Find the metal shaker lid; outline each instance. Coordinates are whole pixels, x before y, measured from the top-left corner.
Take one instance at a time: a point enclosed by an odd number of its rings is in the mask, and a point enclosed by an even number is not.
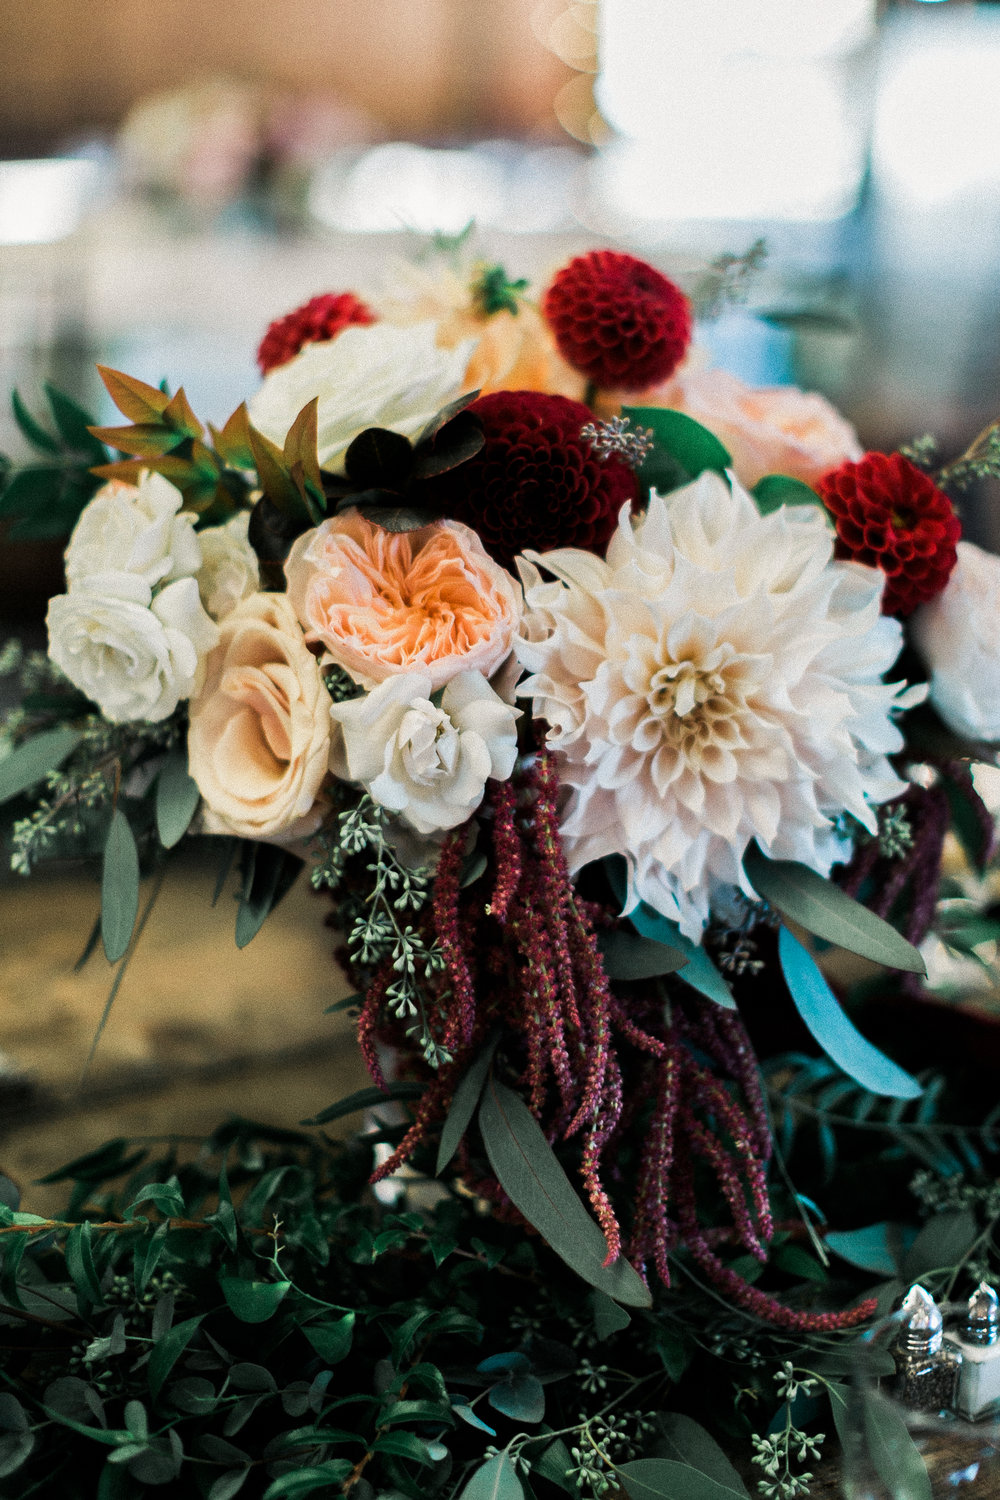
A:
[[[985,1345],[991,1344],[1000,1340],[1000,1301],[995,1290],[983,1281],[969,1299],[968,1303],[966,1324],[964,1332],[970,1342]]]
[[[934,1354],[940,1349],[943,1338],[943,1318],[941,1312],[928,1292],[920,1284],[914,1284],[903,1301],[902,1308],[903,1335],[902,1342],[907,1352]]]

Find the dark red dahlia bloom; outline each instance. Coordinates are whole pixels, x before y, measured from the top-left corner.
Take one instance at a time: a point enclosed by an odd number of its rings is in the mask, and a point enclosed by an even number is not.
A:
[[[568,545],[602,553],[614,530],[622,505],[637,500],[637,476],[618,458],[599,460],[579,433],[593,416],[585,405],[562,396],[523,391],[494,393],[481,397],[468,408],[483,422],[485,446],[472,458],[434,483],[434,495],[455,518],[468,524],[479,534],[487,551],[504,566],[511,568],[515,555],[529,547],[542,552]]]
[[[667,380],[681,360],[691,339],[692,321],[689,301],[675,284],[648,264],[628,254],[604,250],[577,257],[560,270],[544,295],[543,309],[564,359],[599,387],[639,390]]]
[[[292,359],[307,343],[331,340],[348,325],[372,325],[376,320],[376,314],[352,293],[330,294],[317,296],[285,316],[271,323],[259,347],[257,357],[260,370],[265,374]]]
[[[817,487],[835,522],[838,540],[835,555],[879,568],[887,575],[882,606],[884,614],[906,616],[942,591],[956,562],[956,544],[962,529],[948,497],[934,485],[933,481],[904,456],[868,452],[860,462],[847,462],[824,476]]]

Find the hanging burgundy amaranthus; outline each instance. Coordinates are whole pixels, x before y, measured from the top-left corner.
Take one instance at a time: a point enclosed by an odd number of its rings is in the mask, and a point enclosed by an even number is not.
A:
[[[645,1277],[651,1268],[669,1286],[669,1255],[682,1244],[705,1275],[745,1310],[786,1328],[819,1330],[851,1326],[871,1316],[872,1303],[835,1315],[791,1311],[729,1270],[713,1248],[723,1238],[765,1262],[772,1226],[765,1178],[771,1143],[755,1057],[739,1018],[676,984],[668,994],[661,980],[633,983],[611,992],[596,934],[617,922],[608,908],[582,898],[569,876],[559,834],[559,783],[554,760],[543,751],[506,783],[490,782],[480,822],[492,825],[492,873],[462,887],[468,827],[456,828],[445,840],[437,868],[427,936],[436,936],[446,964],[427,1006],[434,1037],[451,1058],[432,1077],[401,1143],[373,1177],[380,1180],[406,1162],[446,1114],[464,1071],[499,1027],[501,1037],[495,1062],[524,1096],[550,1142],[575,1143],[580,1177],[607,1244],[607,1264],[623,1252]],[[389,975],[381,972],[368,990],[359,1025],[362,1048],[375,1082],[383,1083],[375,1052],[376,1035],[401,1044],[383,1004]],[[703,1226],[698,1201],[712,1181],[731,1222],[725,1228]],[[496,1183],[483,1184],[466,1145],[458,1156],[477,1191],[500,1197]],[[628,1203],[628,1232],[624,1234],[611,1196]]]

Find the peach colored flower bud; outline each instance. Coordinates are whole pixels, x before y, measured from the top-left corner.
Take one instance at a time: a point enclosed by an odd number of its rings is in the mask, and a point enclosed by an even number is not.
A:
[[[434,692],[460,672],[479,671],[488,679],[507,659],[521,610],[520,590],[509,574],[489,557],[475,532],[458,521],[444,520],[407,533],[389,533],[352,509],[297,538],[285,566],[289,597],[309,643],[321,643],[330,658],[367,688],[399,673],[426,672]]]

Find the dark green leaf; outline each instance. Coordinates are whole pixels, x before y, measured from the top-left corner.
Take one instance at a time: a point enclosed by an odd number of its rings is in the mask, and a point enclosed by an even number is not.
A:
[[[374,487],[395,488],[407,479],[413,460],[413,446],[408,438],[392,430],[373,427],[364,430],[353,439],[344,455],[344,470],[353,483]]]
[[[661,1436],[658,1446],[662,1451],[661,1456],[692,1466],[702,1474],[742,1496],[746,1496],[747,1492],[743,1482],[720,1447],[705,1429],[688,1416],[678,1413],[664,1413],[658,1418],[657,1427]]]
[[[922,1459],[899,1409],[895,1404],[873,1391],[864,1398],[864,1430],[867,1447],[875,1471],[886,1486],[890,1500],[933,1500],[931,1483]]]
[[[73,1284],[81,1311],[101,1303],[103,1299],[93,1257],[91,1225],[88,1221],[73,1227],[68,1233],[65,1248],[65,1260],[68,1273]]]
[[[383,1433],[377,1437],[372,1445],[372,1451],[410,1460],[424,1465],[432,1462],[427,1450],[427,1443],[412,1433],[401,1431]]]
[[[0,803],[6,802],[36,784],[50,772],[61,766],[79,744],[82,735],[74,729],[64,727],[43,732],[24,742],[0,761]]]
[[[505,1450],[491,1458],[481,1467],[475,1471],[462,1491],[459,1500],[524,1500],[524,1491],[516,1472],[509,1453]]]
[[[31,1430],[10,1432],[0,1438],[0,1479],[9,1476],[22,1466],[34,1449],[35,1437]]]
[[[164,1382],[180,1356],[188,1346],[206,1314],[199,1314],[176,1325],[156,1340],[147,1367],[147,1375],[150,1392],[154,1401],[158,1398]]]
[[[829,1232],[824,1239],[825,1245],[850,1264],[860,1269],[882,1276],[893,1276],[898,1273],[905,1244],[905,1226],[885,1221],[854,1230]]]
[[[436,1175],[440,1175],[453,1157],[478,1105],[493,1056],[499,1041],[498,1031],[469,1066],[455,1090],[451,1106],[443,1125],[435,1169]]]
[[[608,1250],[603,1235],[574,1190],[531,1111],[518,1095],[491,1077],[487,1083],[479,1113],[479,1125],[493,1172],[513,1203],[550,1245],[580,1276],[616,1300],[634,1306],[651,1306],[651,1294],[632,1266],[621,1256],[609,1266],[604,1264]]]
[[[757,312],[756,316],[775,327],[801,332],[849,333],[854,331],[854,323],[842,313],[815,308],[813,309],[775,309]]]
[[[44,452],[55,455],[60,452],[59,442],[32,416],[16,388],[11,395],[11,402],[14,418],[22,433],[34,447]]]
[[[236,923],[236,942],[238,949],[247,946],[260,929],[269,914],[288,892],[304,865],[304,861],[285,849],[264,843],[246,843],[241,864],[243,883]]]
[[[322,1125],[354,1113],[386,1103],[392,1100],[409,1100],[420,1099],[426,1090],[426,1084],[406,1081],[390,1083],[386,1090],[371,1086],[361,1089],[323,1110],[315,1117],[301,1121],[303,1125],[311,1126]]]
[[[625,931],[613,931],[600,934],[599,939],[606,974],[610,980],[629,981],[645,979],[675,972],[688,964],[689,959],[681,949],[669,946],[654,939]]]
[[[291,1281],[283,1280],[273,1282],[249,1281],[233,1276],[219,1276],[219,1283],[229,1307],[237,1319],[248,1324],[262,1323],[273,1316],[292,1285]]]
[[[917,1099],[922,1091],[920,1083],[864,1038],[847,1017],[812,957],[786,927],[781,927],[778,946],[781,968],[796,1008],[814,1039],[840,1068],[870,1092],[900,1099]]]
[[[331,1459],[320,1465],[298,1468],[275,1479],[264,1493],[263,1500],[297,1500],[321,1490],[326,1497],[335,1494],[344,1480],[350,1475],[354,1466],[348,1459]]]
[[[472,412],[463,412],[449,421],[441,430],[433,442],[417,452],[413,469],[414,479],[426,479],[450,471],[477,454],[484,447],[485,437],[480,419]]]
[[[618,1466],[617,1474],[624,1483],[630,1500],[745,1500],[747,1492],[741,1484],[739,1489],[723,1484],[685,1463],[664,1459],[649,1458],[636,1460]]]
[[[158,833],[163,848],[173,848],[186,833],[200,800],[200,791],[188,772],[186,752],[178,750],[167,757],[157,779],[155,808]]]
[[[519,1423],[536,1424],[544,1420],[545,1412],[545,1392],[540,1380],[532,1374],[526,1374],[509,1380],[502,1381],[492,1388],[488,1397],[489,1404],[496,1410]]]
[[[652,429],[657,447],[668,455],[693,479],[706,470],[721,472],[732,466],[731,456],[721,442],[706,428],[690,417],[678,411],[655,407],[641,407],[623,406],[622,415],[629,419],[634,427]]]
[[[91,466],[107,463],[108,454],[105,448],[93,435],[89,429],[96,424],[95,418],[82,409],[77,403],[50,383],[46,382],[44,388],[59,433],[67,449],[79,451]]]
[[[822,500],[815,490],[801,481],[781,474],[771,474],[763,477],[754,485],[752,492],[761,515],[766,516],[784,506],[814,505],[824,509]]]
[[[557,1438],[546,1447],[540,1458],[532,1461],[532,1473],[536,1474],[570,1494],[579,1494],[576,1485],[568,1476],[575,1466],[570,1452],[561,1438]]]
[[[177,1176],[172,1176],[166,1183],[152,1182],[143,1185],[132,1201],[123,1212],[123,1218],[129,1220],[133,1218],[140,1208],[151,1204],[167,1217],[182,1217],[187,1211],[184,1197]]]
[[[429,442],[447,424],[474,402],[480,394],[480,390],[476,389],[457,398],[440,410],[428,423],[418,436],[415,446],[419,447]]]
[[[250,1472],[249,1466],[238,1469],[233,1469],[217,1478],[209,1489],[206,1500],[232,1500],[242,1487]]]
[[[355,1320],[355,1314],[353,1311],[336,1320],[302,1326],[302,1332],[316,1353],[326,1365],[331,1366],[343,1360],[351,1350]]]
[[[590,1303],[593,1316],[597,1340],[602,1341],[629,1326],[631,1317],[629,1313],[603,1291],[596,1289],[590,1293]]]
[[[117,807],[113,812],[104,852],[102,876],[101,928],[104,950],[109,963],[116,963],[125,954],[130,942],[138,913],[139,895],[139,860],[135,839],[128,821],[121,809]]]
[[[911,1282],[919,1280],[932,1270],[951,1269],[960,1265],[976,1240],[978,1231],[975,1215],[968,1209],[934,1214],[922,1228],[902,1260],[902,1274],[904,1279]]]
[[[926,971],[923,959],[917,950],[888,923],[848,896],[831,882],[807,867],[794,862],[768,858],[752,843],[744,858],[744,870],[757,893],[793,921],[825,940],[883,965],[923,975]]]
[[[387,504],[380,500],[377,504],[361,504],[366,519],[390,533],[398,534],[420,529],[427,525],[436,518],[435,514],[425,509],[417,509],[413,507]],[[363,501],[363,497],[359,496],[355,499],[359,504]]]

